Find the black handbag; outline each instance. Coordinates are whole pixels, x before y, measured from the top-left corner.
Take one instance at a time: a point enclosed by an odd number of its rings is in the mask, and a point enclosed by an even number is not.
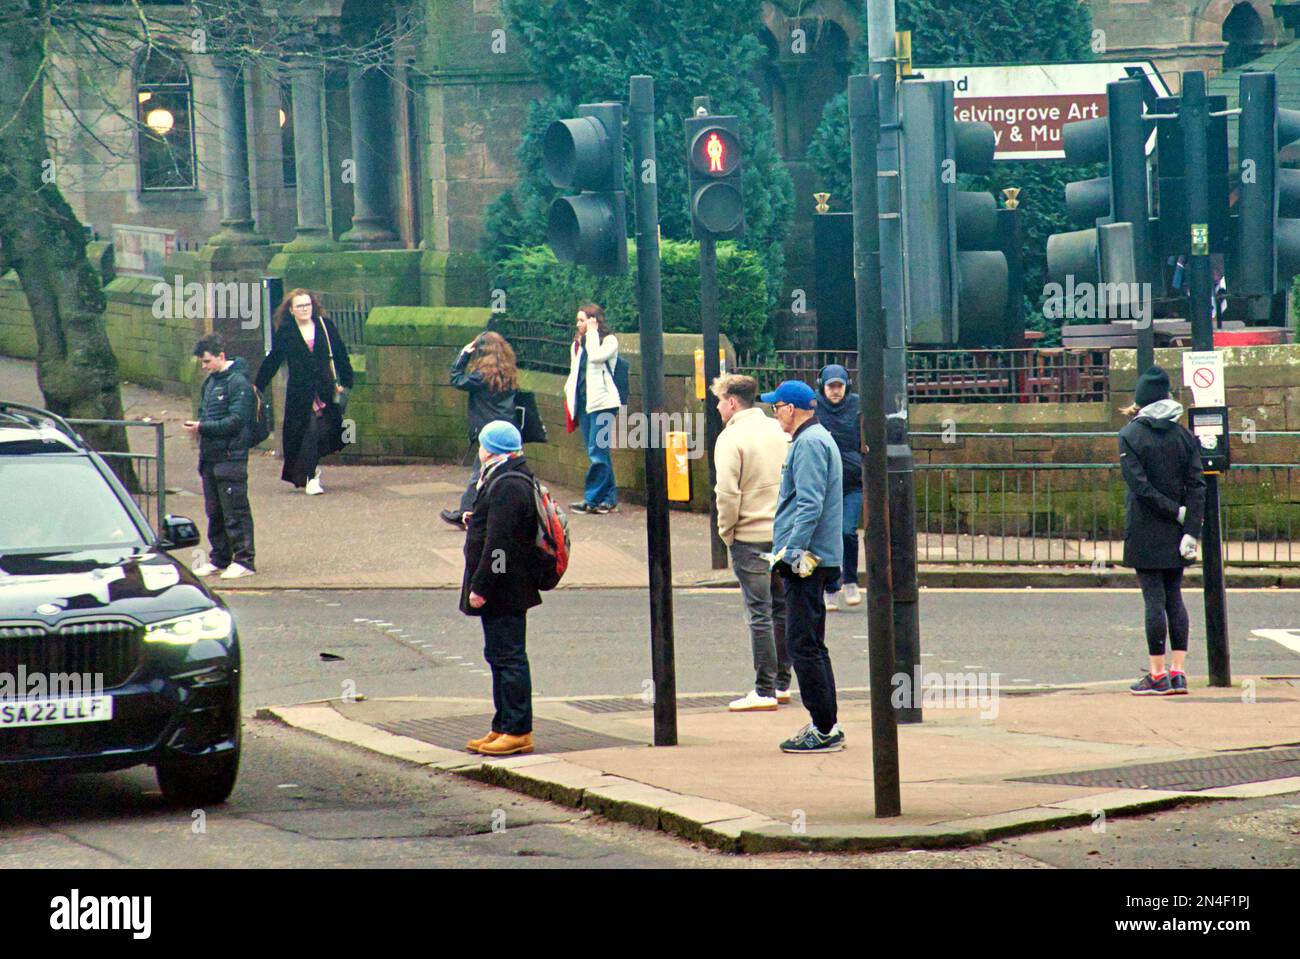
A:
[[[538,410],[535,395],[532,391],[515,390],[515,424],[520,432],[523,443],[548,443],[548,438],[547,430]]]
[[[346,412],[350,391],[346,388],[341,388],[333,354],[332,342],[323,317],[321,325],[326,338],[332,382],[334,389],[331,401],[337,405],[341,417]]]

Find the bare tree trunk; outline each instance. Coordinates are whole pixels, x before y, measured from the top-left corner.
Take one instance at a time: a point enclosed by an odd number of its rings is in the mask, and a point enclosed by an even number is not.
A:
[[[48,0],[0,0],[0,121],[0,238],[8,266],[16,271],[32,314],[38,347],[37,362],[38,382],[48,408],[62,417],[121,420],[123,416],[117,361],[108,339],[104,316],[105,302],[100,275],[87,258],[84,229],[57,187],[57,169],[49,158],[43,109],[44,70],[49,28]],[[80,429],[88,441],[99,451],[130,451],[124,426]],[[127,462],[117,461],[114,468],[134,492],[139,485]]]

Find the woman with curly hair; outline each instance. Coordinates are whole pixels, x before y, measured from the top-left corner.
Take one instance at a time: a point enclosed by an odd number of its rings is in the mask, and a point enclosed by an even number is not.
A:
[[[283,458],[282,479],[314,496],[323,493],[319,460],[345,447],[342,400],[354,381],[347,347],[334,324],[323,315],[318,297],[302,288],[291,291],[276,310],[271,349],[260,365],[254,385],[263,394],[282,363],[289,366],[280,454]]]
[[[490,422],[496,420],[515,421],[515,394],[518,384],[518,373],[515,352],[506,339],[498,333],[489,331],[481,334],[463,348],[451,370],[450,379],[451,385],[468,393],[469,454],[476,454],[479,432]],[[473,509],[480,469],[479,458],[475,455],[472,473],[458,508],[441,510],[440,515],[447,523],[465,528],[467,515]]]

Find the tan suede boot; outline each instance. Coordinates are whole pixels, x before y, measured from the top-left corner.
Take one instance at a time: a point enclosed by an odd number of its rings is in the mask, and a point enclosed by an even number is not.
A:
[[[483,737],[469,741],[466,745],[467,750],[473,752],[479,752],[481,747],[486,744],[493,742],[502,736],[503,734],[495,731],[491,731]]]
[[[479,747],[477,751],[482,755],[491,756],[501,756],[531,753],[534,747],[531,732],[520,735],[503,734],[498,738]]]

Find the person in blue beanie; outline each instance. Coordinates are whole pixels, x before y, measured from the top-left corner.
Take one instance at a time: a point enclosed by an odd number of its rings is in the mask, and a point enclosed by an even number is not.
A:
[[[842,462],[843,504],[842,520],[843,560],[839,578],[826,583],[825,607],[829,612],[839,609],[842,588],[842,602],[848,606],[858,606],[863,600],[858,586],[859,528],[861,524],[863,501],[862,451],[860,419],[860,396],[849,392],[850,383],[847,369],[838,363],[824,367],[818,378],[817,419],[831,434],[840,452]]]
[[[495,713],[489,733],[466,744],[469,751],[498,756],[533,752],[530,668],[526,652],[526,611],[542,603],[532,570],[538,519],[532,475],[522,454],[522,437],[513,423],[498,419],[485,425],[478,434],[480,469],[476,496],[468,520],[464,553],[466,561],[459,607],[464,614],[481,618],[485,642],[484,656],[491,669]]]

